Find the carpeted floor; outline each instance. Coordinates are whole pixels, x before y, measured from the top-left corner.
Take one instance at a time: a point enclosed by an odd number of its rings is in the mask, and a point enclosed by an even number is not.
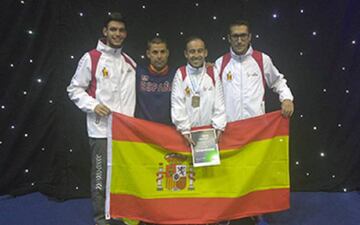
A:
[[[360,225],[360,192],[343,193],[303,192],[296,192],[291,194],[291,209],[280,213],[270,214],[264,216],[265,221],[261,221],[261,225]],[[60,202],[50,200],[45,196],[39,193],[34,193],[14,198],[7,196],[0,196],[0,225],[93,225],[91,203],[89,199],[77,199]]]

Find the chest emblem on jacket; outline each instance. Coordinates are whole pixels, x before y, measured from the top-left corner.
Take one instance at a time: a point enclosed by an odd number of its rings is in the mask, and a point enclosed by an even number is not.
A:
[[[205,92],[208,91],[212,91],[213,90],[213,86],[208,86],[210,87],[203,87],[203,91]]]
[[[188,98],[190,96],[190,92],[191,92],[190,88],[187,86],[185,89],[185,94]]]
[[[247,76],[250,77],[256,77],[259,75],[255,72],[251,73],[247,73]]]
[[[108,70],[105,66],[102,70],[102,73],[104,78],[108,78],[108,74],[109,76],[108,71]]]
[[[231,72],[232,71],[229,71],[226,76],[226,78],[228,81],[232,81],[233,80],[233,76]]]

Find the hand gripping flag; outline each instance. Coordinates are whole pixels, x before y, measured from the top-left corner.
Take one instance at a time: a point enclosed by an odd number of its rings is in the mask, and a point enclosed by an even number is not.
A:
[[[206,224],[284,210],[289,209],[289,178],[288,147],[289,121],[281,116],[281,112],[278,111],[261,116],[234,122],[228,124],[219,144],[221,165],[215,166],[194,168],[192,164],[191,151],[180,134],[172,127],[113,113],[110,125],[111,133],[109,137],[108,157],[107,216],[114,218],[126,218],[159,224]]]

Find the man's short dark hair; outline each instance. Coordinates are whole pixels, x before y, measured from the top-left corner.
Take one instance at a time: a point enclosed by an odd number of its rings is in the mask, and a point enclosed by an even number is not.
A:
[[[206,48],[206,45],[204,39],[199,36],[191,36],[189,37],[185,40],[185,50],[187,50],[187,46],[189,42],[196,40],[201,40],[204,44]]]
[[[166,46],[166,48],[168,48],[166,40],[163,39],[159,37],[154,37],[156,38],[153,38],[147,42],[147,48],[150,49],[151,45],[154,44],[165,44]]]
[[[112,21],[115,21],[123,23],[125,26],[126,28],[126,23],[125,19],[122,15],[121,13],[117,12],[112,12],[111,14],[110,12],[107,18],[104,23],[104,27],[107,28],[108,24]]]
[[[248,28],[248,32],[251,33],[251,27],[249,22],[245,20],[237,20],[235,21],[231,23],[230,22],[229,29],[229,33],[231,32],[231,28],[234,26],[246,26]]]

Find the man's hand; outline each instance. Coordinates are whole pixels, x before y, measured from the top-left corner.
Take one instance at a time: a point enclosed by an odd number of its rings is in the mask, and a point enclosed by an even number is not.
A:
[[[286,99],[282,102],[281,107],[282,108],[281,112],[283,116],[283,117],[290,118],[292,115],[294,111],[294,105],[292,101],[287,99]]]
[[[222,135],[223,131],[219,130],[216,130],[216,141],[215,139],[216,143],[219,143],[219,141]]]
[[[96,105],[95,110],[94,108],[94,112],[95,112],[97,116],[106,116],[110,114],[111,112],[111,110],[106,106],[100,103],[101,104]]]
[[[195,145],[195,143],[192,139],[190,135],[191,134],[183,134],[184,137],[189,145]]]

